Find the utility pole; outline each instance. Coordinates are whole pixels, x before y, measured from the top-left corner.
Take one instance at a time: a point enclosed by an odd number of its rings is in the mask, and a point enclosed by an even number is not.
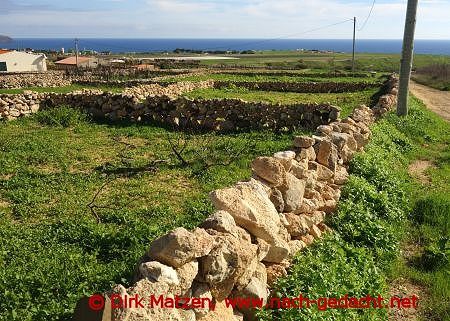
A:
[[[399,86],[397,110],[397,115],[404,116],[408,114],[408,99],[409,85],[411,73],[413,57],[413,49],[414,37],[416,21],[416,14],[417,10],[418,0],[408,0],[405,24],[403,43],[401,63],[400,69]]]
[[[78,38],[75,38],[75,47],[76,63],[76,68],[78,68]]]
[[[355,71],[355,49],[356,31],[356,17],[354,17],[353,20],[353,42],[352,59],[352,73],[356,72]]]

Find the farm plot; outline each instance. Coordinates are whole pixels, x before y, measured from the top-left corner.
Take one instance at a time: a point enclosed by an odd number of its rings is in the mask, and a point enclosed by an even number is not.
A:
[[[211,74],[197,75],[191,75],[179,78],[176,80],[189,81],[201,81],[210,79],[220,81],[252,82],[303,82],[301,83],[310,82],[327,82],[331,81],[336,82],[346,82],[353,83],[357,82],[380,83],[382,80],[382,75],[374,77],[369,76],[365,77],[333,77],[333,79],[321,77],[311,77],[309,74],[307,78],[300,73],[289,75],[273,75],[275,74],[267,75],[262,73],[258,74],[247,74],[217,73],[209,73]],[[170,76],[166,81],[171,81]]]
[[[249,163],[257,156],[268,155],[291,148],[292,135],[307,132],[276,133],[268,131],[255,131],[225,134],[205,133],[181,133],[165,127],[124,123],[97,123],[81,112],[70,108],[61,107],[56,109],[40,112],[34,116],[0,124],[0,241],[3,245],[0,255],[0,291],[6,298],[0,302],[0,315],[9,320],[39,320],[51,317],[62,320],[69,320],[76,302],[83,295],[109,290],[113,283],[129,284],[135,264],[153,239],[173,228],[182,226],[188,228],[195,226],[213,210],[207,196],[211,190],[230,185],[250,176]],[[358,104],[369,103],[376,89],[344,94],[299,94],[243,90],[232,88],[190,92],[189,97],[220,98],[239,98],[279,103],[330,102],[342,108],[345,115]]]
[[[0,124],[0,240],[2,247],[0,254],[0,292],[6,296],[0,303],[0,315],[9,320],[40,320],[50,317],[69,321],[76,302],[82,295],[109,290],[112,283],[126,283],[130,281],[134,265],[154,238],[176,227],[193,227],[212,211],[207,195],[210,190],[229,185],[250,176],[249,163],[254,157],[290,148],[292,134],[275,134],[271,132],[251,132],[225,135],[205,134],[181,134],[163,127],[126,124],[101,124],[92,122],[79,112],[68,107],[38,113],[31,117]],[[181,149],[186,140],[186,147],[181,154],[187,165],[174,155],[172,148]]]

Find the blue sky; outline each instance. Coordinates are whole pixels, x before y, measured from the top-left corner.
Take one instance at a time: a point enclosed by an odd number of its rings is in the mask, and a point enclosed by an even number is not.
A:
[[[352,22],[308,33],[302,32],[357,16],[359,28],[371,9],[372,0],[221,0],[70,0],[0,0],[0,33],[14,37],[82,37],[163,38],[271,38],[292,35],[291,38],[346,39],[351,37]],[[407,0],[377,0],[371,17],[364,29],[358,32],[358,37],[364,39],[402,39]],[[450,39],[450,0],[419,0],[418,18],[416,32],[416,39]]]

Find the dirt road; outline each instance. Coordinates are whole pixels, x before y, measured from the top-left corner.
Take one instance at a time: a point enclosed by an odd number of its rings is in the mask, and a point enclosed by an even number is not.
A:
[[[446,120],[450,122],[450,92],[446,91],[442,91],[425,86],[417,83],[411,80],[410,85],[410,92],[416,97],[423,101],[429,109],[439,115]]]

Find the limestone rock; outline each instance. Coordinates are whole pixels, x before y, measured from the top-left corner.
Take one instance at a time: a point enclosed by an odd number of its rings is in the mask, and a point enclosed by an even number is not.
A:
[[[319,208],[320,211],[324,211],[326,213],[331,213],[335,211],[337,206],[337,204],[336,200],[332,199],[334,200],[329,200],[325,201],[325,203],[321,206]]]
[[[280,237],[275,243],[276,244],[270,244],[269,250],[267,254],[262,261],[266,262],[275,263],[279,263],[286,259],[289,256],[290,252],[289,244],[284,240],[283,241]]]
[[[212,250],[209,255],[200,259],[201,270],[205,280],[208,284],[214,297],[219,301],[225,299],[231,292],[236,283],[252,265],[252,263],[256,257],[257,246],[252,244],[244,244],[238,239],[228,234],[225,234],[216,236],[216,241],[215,246]],[[257,267],[254,264],[254,269]],[[254,270],[250,272],[253,274]]]
[[[280,189],[283,195],[284,203],[284,211],[289,212],[296,211],[301,205],[303,200],[303,196],[305,191],[305,181],[300,180],[290,173],[286,173],[286,182]]]
[[[314,201],[310,199],[304,198],[301,206],[295,211],[294,210],[294,214],[313,213],[316,209],[317,211],[317,206]]]
[[[321,230],[319,229],[317,225],[313,225],[311,228],[310,233],[313,237],[319,239],[317,238],[321,238],[322,234]]]
[[[279,189],[274,188],[272,191],[270,199],[274,205],[277,211],[281,213],[282,212],[284,211],[284,204],[283,195]]]
[[[152,259],[173,267],[179,267],[188,262],[196,258],[204,256],[208,254],[212,248],[214,243],[214,238],[209,235],[205,230],[197,228],[192,233],[183,228],[177,228],[171,232],[153,241],[148,252],[148,256]]]
[[[258,260],[261,261],[265,258],[268,253],[270,248],[270,245],[265,241],[263,239],[257,238],[257,247],[258,245],[257,256]]]
[[[296,215],[292,213],[286,213],[286,219],[288,220],[289,224],[289,225],[287,229],[289,233],[292,237],[298,237],[305,234],[309,231],[310,227],[305,219],[305,217],[303,216]]]
[[[253,275],[253,277],[258,279],[262,284],[267,284],[267,274],[266,267],[263,263],[259,262],[257,266]]]
[[[158,307],[150,307],[146,306],[143,308],[139,307],[131,308],[113,309],[114,317],[113,315],[113,320],[151,321],[161,321],[165,320],[182,321],[195,321],[195,315],[193,311],[186,311],[178,309],[170,309]],[[146,298],[147,301],[152,296],[158,297],[162,295],[167,298],[174,297],[170,290],[170,286],[164,282],[153,282],[146,278],[140,280],[131,287],[126,290],[122,287],[118,289],[119,293],[118,293],[122,298],[126,295],[132,297],[136,295],[141,298]]]
[[[171,267],[156,261],[152,261],[150,262],[146,262],[142,263],[139,267],[139,271],[142,277],[147,278],[155,282],[163,282],[167,284],[172,287],[178,286],[180,283],[178,276],[175,269]]]
[[[264,191],[256,185],[251,185],[239,184],[234,187],[217,190],[211,193],[210,197],[216,209],[226,211],[232,215],[237,225],[245,229],[255,236],[263,239],[270,243],[276,239],[279,228],[280,219],[277,210]]]
[[[202,316],[199,316],[199,318],[197,318],[197,321],[217,321],[221,320],[228,321],[239,321],[239,319],[234,315],[233,308],[231,307],[227,307],[225,303],[225,301],[217,301],[216,304],[215,308],[213,311],[209,311],[206,315]]]
[[[276,282],[276,280],[287,275],[287,268],[285,264],[268,264],[267,266],[266,264],[267,278],[267,283],[270,287],[271,286]]]
[[[337,166],[334,176],[334,183],[339,185],[343,185],[348,179],[348,175],[349,177],[347,170],[342,166]]]
[[[293,145],[298,148],[307,148],[312,147],[315,141],[312,137],[306,136],[295,136],[294,138]]]
[[[208,285],[204,283],[195,282],[192,288],[192,297],[194,298],[209,299],[212,303],[213,297],[210,290]],[[210,312],[209,308],[205,306],[206,307],[199,308],[195,308],[194,311],[197,319],[203,317],[204,317]]]
[[[191,287],[193,282],[197,275],[199,271],[199,265],[198,261],[191,261],[176,269],[177,274],[180,282],[177,288],[176,289],[175,294],[179,294],[184,295]]]
[[[217,211],[210,216],[199,226],[205,229],[213,229],[220,232],[233,234],[237,235],[236,232],[237,226],[232,215],[225,211]]]
[[[292,240],[289,242],[290,252],[290,258],[294,257],[294,256],[307,246],[303,241],[299,240]]]
[[[295,152],[291,151],[281,151],[283,152],[278,152],[273,155],[274,157],[275,158],[279,160],[283,165],[285,167],[286,171],[289,171],[292,165],[292,161],[293,161],[296,155]]]
[[[331,179],[334,175],[333,171],[332,171],[327,167],[323,166],[323,165],[313,161],[311,162],[309,162],[308,166],[311,170],[315,170],[317,174],[317,179],[322,181],[326,181]]]
[[[311,245],[314,241],[314,237],[310,234],[306,234],[306,235],[300,237],[300,240],[304,242],[307,246]]]
[[[332,134],[330,133],[334,130],[333,129],[331,126],[327,125],[321,125],[319,126],[318,126],[316,130],[319,133],[323,133],[321,134],[327,135]]]
[[[305,177],[304,174],[308,169],[308,163],[303,162],[299,162],[295,160],[293,160],[291,169],[291,173],[296,177],[300,179],[304,178]]]
[[[318,144],[317,144],[315,148],[317,148],[317,156],[316,158],[317,162],[327,167],[333,171],[335,170],[336,164],[338,159],[337,154],[337,150],[336,148],[331,141],[327,140],[323,140]]]
[[[298,152],[295,159],[298,161],[302,160],[303,159],[311,160],[315,160],[316,156],[316,153],[313,147],[310,147],[306,148],[302,148],[299,153]]]
[[[257,278],[253,277],[249,283],[245,288],[240,291],[236,291],[234,294],[235,297],[244,298],[251,298],[262,299],[262,303],[266,305],[268,294],[267,284],[262,282]],[[245,320],[255,320],[255,308],[239,308],[238,306],[239,311],[243,313]]]
[[[258,157],[253,161],[251,166],[254,173],[275,186],[279,186],[284,182],[286,174],[286,169],[280,161],[274,157]]]

